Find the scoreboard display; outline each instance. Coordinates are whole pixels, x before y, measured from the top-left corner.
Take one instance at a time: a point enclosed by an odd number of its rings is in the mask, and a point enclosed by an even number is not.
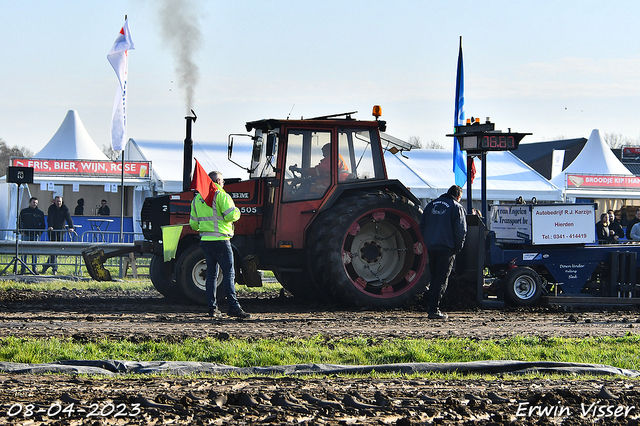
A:
[[[520,142],[526,136],[532,133],[517,133],[496,131],[494,123],[488,122],[481,124],[477,122],[463,126],[456,127],[456,133],[447,135],[451,137],[456,137],[460,143],[461,150],[473,153],[477,153],[491,151],[506,151],[517,150]]]
[[[463,136],[458,138],[461,139],[461,149],[471,151],[494,151],[515,150],[518,148],[519,140],[512,134],[504,134],[488,135],[483,135]]]

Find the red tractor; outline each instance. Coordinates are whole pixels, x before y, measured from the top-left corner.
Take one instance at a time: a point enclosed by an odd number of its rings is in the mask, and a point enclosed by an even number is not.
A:
[[[259,270],[271,270],[285,289],[300,298],[376,308],[394,308],[402,305],[424,290],[428,279],[427,254],[418,226],[421,213],[418,199],[398,180],[388,179],[383,154],[386,149],[394,153],[407,148],[380,138],[387,124],[379,119],[379,106],[374,109],[375,121],[359,121],[351,118],[352,113],[297,120],[266,119],[246,123],[248,134],[229,136],[228,156],[232,163],[233,137],[246,136],[254,141],[248,180],[226,179],[224,190],[231,195],[242,214],[232,240],[238,285],[261,286]],[[205,281],[207,269],[197,233],[184,226],[174,261],[163,262],[161,225],[188,223],[193,192],[186,190],[191,169],[191,154],[185,141],[185,192],[147,198],[141,211],[142,224],[145,240],[142,251],[154,254],[150,269],[151,280],[159,292],[168,297],[184,296],[196,303],[205,304]],[[190,139],[190,126],[188,121],[186,139]]]

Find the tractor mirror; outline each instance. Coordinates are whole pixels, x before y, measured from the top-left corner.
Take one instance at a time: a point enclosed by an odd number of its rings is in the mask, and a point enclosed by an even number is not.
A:
[[[231,159],[233,148],[233,137],[230,136],[229,138],[228,145],[228,159]]]
[[[267,136],[266,155],[268,157],[272,157],[275,153],[276,146],[277,142],[277,138],[276,134],[270,132]]]

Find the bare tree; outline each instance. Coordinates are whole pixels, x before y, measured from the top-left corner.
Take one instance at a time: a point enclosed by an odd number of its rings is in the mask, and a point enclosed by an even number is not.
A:
[[[409,144],[410,144],[415,148],[419,149],[422,148],[422,144],[419,136],[410,136],[408,139]]]
[[[23,157],[28,158],[33,157],[34,153],[30,150],[24,147],[12,146],[14,147],[9,147],[5,141],[0,137],[0,176],[6,175],[6,170],[10,163],[10,157]]]
[[[444,149],[444,146],[439,143],[432,140],[424,145],[422,143],[419,136],[410,136],[408,140],[408,142],[418,149],[424,148],[429,149]]]
[[[608,146],[613,149],[621,148],[622,146],[633,145],[638,145],[638,141],[627,137],[623,137],[623,134],[609,133],[604,133],[604,139]]]
[[[424,148],[429,149],[444,149],[444,146],[438,142],[432,140],[424,146]]]
[[[424,147],[418,136],[412,136],[410,137],[409,138],[409,143],[413,144],[416,148],[435,149],[444,149],[444,146],[439,143],[432,140],[424,145]]]
[[[102,145],[102,152],[113,161],[117,160],[119,158],[120,152],[118,151],[114,151],[110,145]]]

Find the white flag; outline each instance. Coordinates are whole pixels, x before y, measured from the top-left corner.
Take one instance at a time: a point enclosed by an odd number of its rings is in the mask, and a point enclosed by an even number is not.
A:
[[[107,57],[118,77],[119,82],[116,94],[112,116],[111,135],[111,146],[114,151],[123,151],[127,136],[126,131],[126,101],[128,70],[128,50],[134,50],[134,45],[128,25],[128,20],[125,18],[125,22]]]
[[[563,171],[564,158],[565,154],[565,150],[555,150],[554,148],[552,156],[551,179],[555,177]]]

